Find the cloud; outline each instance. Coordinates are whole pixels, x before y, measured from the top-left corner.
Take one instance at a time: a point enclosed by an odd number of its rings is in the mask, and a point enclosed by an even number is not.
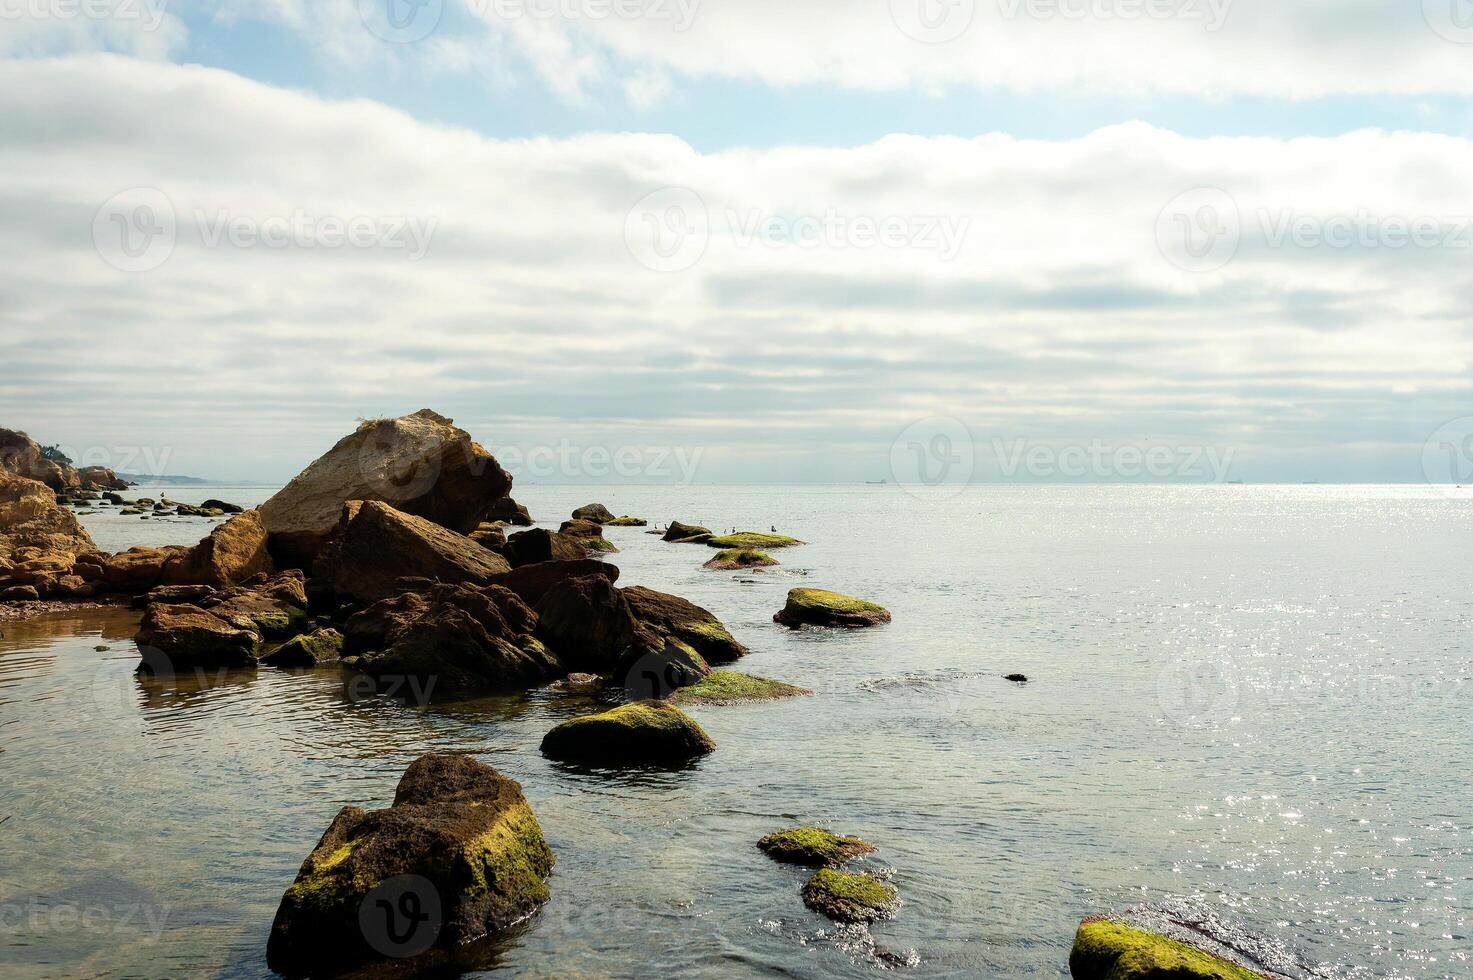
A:
[[[101,55],[0,63],[0,148],[11,175],[0,191],[0,362],[7,364],[0,419],[71,444],[172,446],[177,470],[267,478],[288,476],[357,417],[438,407],[494,445],[693,445],[709,449],[702,479],[783,479],[796,453],[805,473],[872,477],[899,432],[921,417],[957,417],[981,436],[1077,442],[1098,437],[1231,446],[1249,478],[1286,473],[1341,446],[1373,476],[1416,477],[1423,439],[1467,406],[1473,246],[1473,141],[1445,136],[1365,131],[1330,139],[1191,139],[1135,122],[1063,141],[890,137],[866,146],[698,152],[670,135],[614,134],[562,139],[498,140],[418,121],[369,101],[331,102],[217,71]],[[1379,448],[1365,455],[1364,420],[1374,420]]]

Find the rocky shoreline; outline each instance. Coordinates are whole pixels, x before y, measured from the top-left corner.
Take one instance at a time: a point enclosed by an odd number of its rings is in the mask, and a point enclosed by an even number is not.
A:
[[[685,710],[812,696],[813,691],[731,670],[748,650],[712,612],[681,597],[619,582],[604,527],[647,527],[648,521],[593,504],[575,509],[556,531],[531,527],[532,516],[510,496],[513,481],[489,452],[449,419],[425,409],[402,418],[364,421],[256,510],[212,500],[197,512],[229,517],[195,545],[101,552],[64,502],[124,503],[109,472],[67,471],[21,433],[0,431],[0,594],[0,619],[87,605],[130,604],[141,610],[138,672],[164,675],[223,669],[336,669],[392,694],[409,689],[427,701],[553,686],[594,696],[602,710],[564,721],[546,732],[539,750],[559,765],[600,769],[697,765],[720,747]],[[267,950],[271,968],[291,976],[330,975],[368,961],[432,955],[495,936],[534,913],[548,897],[554,858],[518,785],[487,765],[459,756],[424,756],[406,770],[391,807],[370,812],[347,806],[331,823],[282,897]],[[817,868],[794,897],[839,923],[865,923],[893,917],[903,901],[884,869],[840,870],[877,849],[863,840],[807,827],[772,833],[758,844],[776,859]],[[1202,949],[1183,954],[1179,938],[1150,942],[1138,928],[1100,928],[1086,920],[1070,964],[1076,978],[1193,977],[1267,976]],[[821,589],[793,589],[772,619],[787,628],[827,631],[884,626],[892,614],[875,602]],[[760,549],[799,547],[805,542],[773,532],[712,530],[671,520],[662,541],[719,549],[706,568],[738,570],[777,564]],[[382,902],[391,911],[413,909],[433,926],[411,943],[367,924]]]

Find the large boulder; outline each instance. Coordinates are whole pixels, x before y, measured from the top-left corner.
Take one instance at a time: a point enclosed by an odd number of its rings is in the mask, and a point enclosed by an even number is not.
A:
[[[189,554],[190,549],[180,546],[162,547],[136,547],[107,557],[103,563],[102,578],[109,590],[136,595],[147,593],[162,582],[165,568]]]
[[[718,664],[730,663],[746,655],[748,650],[733,637],[717,617],[707,610],[683,598],[640,586],[634,586],[620,590],[637,622],[644,628],[664,637],[670,637],[692,647],[706,662]]]
[[[1070,975],[1077,980],[1237,980],[1262,980],[1270,974],[1251,969],[1183,942],[1163,936],[1123,923],[1101,918],[1084,920],[1078,928],[1069,959]]]
[[[102,466],[87,466],[78,471],[78,482],[83,489],[103,491],[113,491],[127,489],[129,485],[126,480],[119,479],[113,470]]]
[[[579,558],[575,560],[559,561],[548,561],[523,565],[492,579],[493,583],[511,590],[530,606],[535,607],[554,586],[567,579],[600,574],[612,583],[617,581],[620,574],[618,566],[588,558]]]
[[[405,592],[377,603],[349,617],[344,627],[344,651],[355,658],[348,665],[370,676],[400,682],[411,678],[424,698],[475,691],[530,687],[565,672],[556,657],[534,636],[538,618],[513,592],[498,586],[436,585],[427,592]]]
[[[273,554],[283,566],[308,568],[332,534],[348,501],[378,501],[456,532],[467,533],[489,518],[494,505],[509,493],[511,478],[488,452],[448,418],[426,409],[404,417],[366,421],[310,465],[260,507],[261,518],[270,536]]]
[[[511,567],[504,558],[465,536],[426,519],[407,514],[379,501],[353,501],[343,507],[335,534],[313,570],[338,597],[368,604],[398,593],[395,582],[402,577],[417,577],[445,583],[487,584]]]
[[[625,596],[608,578],[600,574],[562,580],[551,588],[535,607],[538,619],[537,636],[566,662],[570,669],[606,673],[616,669],[637,636],[637,624]]]
[[[586,541],[567,534],[541,529],[534,529],[511,534],[502,551],[513,568],[541,562],[556,561],[570,561],[585,558],[589,552]]]
[[[55,492],[80,486],[78,471],[69,464],[45,458],[40,446],[25,433],[0,427],[0,471],[5,471],[13,475],[41,482]]]
[[[587,521],[601,525],[615,520],[615,515],[599,502],[576,508],[571,515],[573,519]]]
[[[695,721],[678,708],[664,701],[646,700],[623,705],[602,713],[567,720],[550,730],[541,742],[541,751],[550,758],[568,762],[606,766],[680,763],[714,751],[715,743]]]
[[[287,640],[308,628],[304,579],[299,571],[293,570],[273,576],[260,575],[243,585],[210,591],[187,603],[152,602],[146,607],[135,641],[143,657],[139,671],[168,674],[183,668],[255,666],[267,642]]]
[[[240,513],[214,528],[209,536],[183,554],[174,555],[163,570],[163,582],[167,584],[190,585],[200,584],[221,587],[236,585],[263,573],[270,573],[275,570],[267,548],[267,535],[256,510]]]
[[[268,966],[286,975],[332,974],[378,958],[403,959],[433,949],[451,949],[499,933],[526,918],[550,897],[547,882],[555,860],[519,784],[476,760],[458,755],[423,755],[402,776],[391,808],[368,811],[350,805],[339,812],[284,894],[273,923],[267,947]],[[397,923],[384,915],[395,910],[409,914]]]
[[[35,480],[0,471],[0,557],[9,558],[23,549],[35,549],[41,552],[74,555],[97,552],[96,545],[71,512],[57,505],[55,493],[47,486]]]

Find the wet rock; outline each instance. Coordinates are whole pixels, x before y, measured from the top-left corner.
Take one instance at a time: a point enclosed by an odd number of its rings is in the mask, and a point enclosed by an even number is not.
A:
[[[867,875],[847,873],[830,868],[823,868],[814,874],[802,888],[802,898],[809,908],[841,923],[865,923],[893,917],[900,907],[898,892],[893,886]]]
[[[713,664],[729,663],[747,655],[747,649],[734,638],[714,614],[684,598],[636,586],[621,590],[636,621],[643,627],[660,636],[670,637],[689,645],[706,661]]]
[[[354,965],[385,957],[402,959],[433,948],[449,949],[500,933],[532,914],[550,896],[547,884],[555,859],[517,782],[466,756],[428,755],[417,759],[402,776],[391,808],[369,811],[347,806],[335,818],[284,895],[273,922],[267,948],[268,966],[287,975],[339,972]],[[413,914],[396,923],[378,915],[381,909]]]
[[[553,682],[548,688],[564,693],[582,695],[591,695],[596,694],[602,690],[604,686],[603,678],[598,675],[590,673],[571,673],[566,677]]]
[[[774,549],[797,546],[806,543],[801,540],[784,535],[759,532],[738,532],[731,534],[710,537],[705,543],[710,547],[722,549]]]
[[[585,541],[568,535],[543,529],[534,529],[511,534],[502,553],[513,568],[548,561],[570,561],[585,558],[589,552]]]
[[[200,602],[204,608],[233,621],[249,623],[263,638],[281,639],[301,633],[307,625],[305,582],[300,570],[290,570],[271,576],[261,575],[238,586],[218,591]]]
[[[647,527],[648,521],[643,518],[624,515],[604,522],[605,526],[618,527]]]
[[[270,536],[273,555],[282,567],[309,567],[334,533],[345,505],[350,501],[383,502],[398,510],[456,532],[468,532],[492,517],[493,504],[508,494],[512,479],[483,447],[447,418],[427,409],[401,418],[366,421],[315,461],[260,507],[261,518]]]
[[[578,539],[589,553],[617,553],[619,549],[603,537],[602,525],[589,521],[575,519],[563,522],[558,533]]]
[[[394,581],[405,576],[421,577],[445,583],[485,584],[511,569],[505,559],[468,538],[428,520],[401,512],[379,501],[353,502],[344,507],[336,533],[313,571],[338,598],[371,603],[395,594]]]
[[[715,744],[696,722],[679,709],[665,702],[651,700],[631,703],[597,714],[565,721],[548,732],[541,743],[541,751],[551,758],[567,762],[607,766],[680,763],[715,750]]]
[[[617,581],[620,573],[618,566],[595,560],[581,557],[575,560],[534,563],[515,568],[507,573],[494,577],[493,583],[510,589],[529,605],[535,607],[552,587],[567,579],[593,575],[603,576],[612,583]]]
[[[1086,919],[1079,925],[1069,959],[1070,973],[1075,980],[1213,980],[1263,980],[1265,975],[1181,942],[1107,919]]]
[[[261,657],[261,662],[272,666],[285,667],[313,667],[338,661],[341,656],[344,637],[336,629],[326,628],[291,638],[274,650]]]
[[[575,509],[572,513],[573,519],[586,521],[601,525],[613,521],[615,517],[603,504],[593,503]]]
[[[229,514],[237,514],[241,513],[245,510],[240,506],[214,498],[211,498],[204,501],[200,506],[205,509],[212,510],[217,510]]]
[[[727,705],[749,703],[813,695],[811,690],[768,679],[732,671],[715,671],[697,683],[676,691],[669,700],[682,705]]]
[[[777,566],[779,562],[760,550],[744,548],[722,550],[714,557],[703,564],[704,568],[712,570],[739,570],[751,568]]]
[[[1006,675],[1005,679],[1012,682],[1020,684],[1027,683],[1029,678],[1025,675],[1020,673],[1014,673],[1012,674]]]
[[[181,604],[200,604],[216,595],[216,588],[206,585],[166,585],[155,587],[147,592],[135,597],[133,601],[134,607],[141,609],[152,603]]]
[[[145,658],[139,669],[152,668],[156,661],[153,651],[158,651],[173,668],[188,666],[227,667],[246,667],[256,664],[262,636],[250,621],[235,621],[193,605],[157,603],[150,605],[145,612],[136,641]]]
[[[615,677],[621,679],[629,698],[637,700],[665,698],[673,692],[698,684],[712,672],[704,659],[688,645],[672,638],[641,639],[626,650],[615,671]]]
[[[548,590],[535,607],[538,619],[537,636],[572,668],[597,672],[612,672],[636,637],[636,622],[623,593],[604,575],[590,575],[561,581]]]
[[[838,593],[819,589],[797,588],[789,592],[785,608],[774,615],[774,621],[793,628],[806,625],[845,627],[866,627],[891,622],[890,612],[875,603]]]
[[[711,537],[711,531],[707,528],[695,525],[687,525],[677,521],[672,521],[662,539],[667,542],[690,543],[703,543]]]
[[[819,828],[799,827],[765,836],[758,841],[758,847],[777,861],[812,867],[837,867],[858,856],[876,852],[876,847],[857,837],[843,836]]]

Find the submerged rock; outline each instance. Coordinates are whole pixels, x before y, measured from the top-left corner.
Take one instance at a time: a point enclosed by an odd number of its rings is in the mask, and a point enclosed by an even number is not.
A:
[[[506,559],[466,537],[429,520],[404,513],[380,501],[353,501],[343,508],[338,528],[314,570],[328,588],[339,597],[369,603],[396,594],[395,581],[405,577],[419,577],[446,583],[486,584],[511,569]]]
[[[731,534],[711,537],[705,543],[710,547],[724,549],[776,549],[801,545],[807,542],[784,535],[760,532],[738,532]]]
[[[605,526],[620,527],[646,527],[648,523],[647,519],[625,515],[603,522]]]
[[[678,708],[663,701],[648,700],[623,705],[608,711],[563,722],[547,733],[541,744],[541,751],[549,757],[566,762],[607,765],[671,764],[689,760],[714,751],[715,744],[696,722]]]
[[[307,467],[260,507],[261,518],[270,535],[273,555],[282,566],[309,568],[336,529],[344,507],[349,501],[377,501],[455,532],[469,532],[491,517],[492,505],[510,492],[511,478],[488,452],[448,418],[426,409],[404,417],[366,421]]]
[[[285,667],[312,667],[338,661],[341,656],[344,638],[336,629],[327,628],[294,637],[261,658],[261,662],[272,666]]]
[[[663,536],[663,540],[668,542],[689,543],[703,543],[710,538],[711,532],[708,528],[694,525],[687,525],[677,521],[672,521],[668,529]]]
[[[714,671],[697,683],[677,690],[670,698],[674,703],[685,705],[727,705],[765,701],[813,695],[811,690],[764,678],[732,671]]]
[[[588,521],[597,524],[608,524],[616,518],[603,504],[595,503],[576,508],[572,513],[572,517],[576,520]]]
[[[1086,919],[1079,925],[1069,959],[1070,974],[1076,980],[1224,980],[1263,980],[1263,974],[1178,941],[1107,919]]]
[[[713,664],[730,663],[746,655],[748,649],[737,641],[714,614],[686,599],[639,586],[620,589],[634,617],[645,631],[678,640],[694,649],[706,661]]]
[[[774,615],[774,621],[793,628],[806,625],[856,627],[866,627],[891,622],[891,615],[887,610],[875,603],[831,591],[807,588],[796,588],[789,591],[785,608]]]
[[[847,873],[830,868],[823,868],[814,874],[802,888],[802,898],[809,908],[840,923],[865,923],[893,917],[900,907],[898,892],[893,886],[867,875]]]
[[[450,949],[499,933],[529,916],[550,897],[547,883],[555,858],[518,783],[467,756],[425,755],[413,762],[402,776],[391,808],[367,811],[349,805],[337,815],[284,894],[273,923],[267,948],[268,966],[292,976],[314,972],[333,973],[380,957],[406,958],[435,948]]]
[[[1029,679],[1026,675],[1019,673],[1014,673],[1012,674],[1006,675],[1004,679],[1015,683],[1022,684],[1027,683]]]
[[[799,827],[765,836],[758,841],[758,847],[775,860],[812,867],[835,867],[864,854],[873,853],[878,849],[858,837],[841,836],[819,828]]]
[[[762,551],[749,548],[734,548],[720,551],[716,556],[704,563],[703,567],[712,570],[739,570],[751,568],[776,566],[780,563]]]

